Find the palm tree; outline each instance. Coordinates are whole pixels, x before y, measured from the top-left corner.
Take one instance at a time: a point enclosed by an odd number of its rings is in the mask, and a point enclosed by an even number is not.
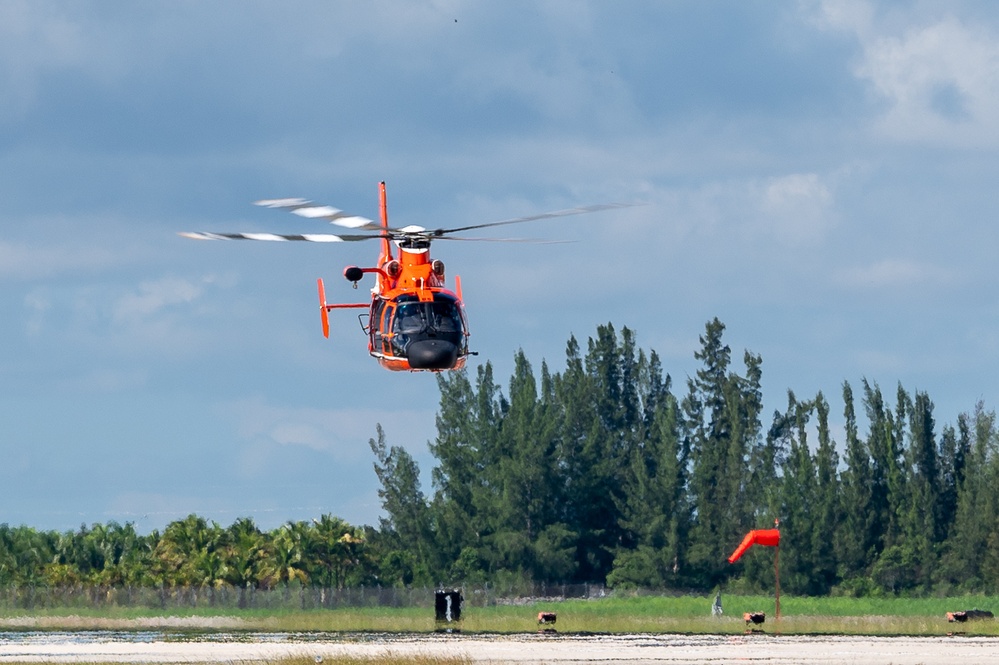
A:
[[[297,581],[303,584],[308,582],[306,549],[308,541],[309,525],[304,521],[295,522],[290,521],[271,532],[271,547],[261,571],[262,578],[269,587],[282,583],[287,590],[291,583]]]
[[[45,567],[54,560],[58,538],[57,534],[40,532],[30,527],[22,526],[11,528],[4,524],[0,528],[0,578],[13,585],[35,585],[45,582]]]
[[[246,517],[237,519],[225,532],[225,551],[226,581],[239,589],[239,608],[246,608],[246,590],[261,583],[261,572],[265,565],[268,553],[268,540],[255,524],[252,518]]]
[[[361,563],[364,540],[359,530],[340,518],[325,513],[319,520],[313,520],[312,537],[311,561],[315,576],[323,588],[343,589],[346,584],[349,571]]]
[[[203,518],[192,514],[183,520],[170,523],[159,540],[154,556],[157,570],[164,583],[173,586],[184,586],[207,587],[213,590],[223,585],[226,570],[222,555],[222,528],[214,521],[210,524]]]

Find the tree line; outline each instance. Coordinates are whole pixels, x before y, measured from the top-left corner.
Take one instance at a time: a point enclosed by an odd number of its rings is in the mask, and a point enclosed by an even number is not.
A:
[[[999,437],[995,415],[981,405],[938,428],[929,395],[898,386],[893,396],[862,379],[856,397],[849,382],[842,383],[843,441],[833,440],[830,404],[821,392],[802,400],[788,390],[786,405],[765,417],[761,389],[762,357],[746,351],[737,370],[722,336],[726,326],[716,319],[707,323],[695,356],[701,366],[678,392],[655,352],[638,349],[633,331],[600,325],[584,350],[573,336],[567,341],[564,371],[552,373],[544,361],[537,376],[523,352],[517,353],[506,391],[496,382],[491,365],[439,375],[440,404],[430,450],[436,460],[427,485],[413,456],[403,446],[389,446],[380,425],[370,442],[384,513],[377,526],[353,526],[332,514],[263,531],[248,517],[224,527],[193,514],[143,536],[130,524],[98,524],[63,533],[0,525],[0,586],[206,588],[267,589],[311,586],[321,588],[457,585],[514,588],[540,583],[594,582],[613,586],[688,591],[772,589],[774,582],[773,553],[755,547],[734,566],[725,561],[747,530],[781,524],[781,588],[793,594],[888,594],[999,590]]]
[[[862,379],[857,396],[849,382],[842,383],[844,441],[833,441],[829,402],[821,392],[803,400],[788,390],[786,405],[765,416],[761,391],[762,357],[747,351],[738,370],[723,339],[724,325],[718,319],[708,322],[695,355],[701,366],[677,393],[657,354],[636,348],[633,331],[601,325],[584,350],[573,337],[567,342],[565,370],[553,374],[544,361],[537,377],[523,352],[517,354],[506,394],[501,391],[487,362],[472,379],[466,372],[439,376],[440,398],[430,493],[424,494],[417,464],[404,448],[386,445],[382,431],[371,442],[385,515],[378,532],[397,562],[396,581],[604,581],[611,586],[687,590],[774,588],[773,552],[753,550],[735,566],[725,560],[748,530],[781,524],[781,588],[799,595],[999,591],[999,435],[994,414],[979,404],[952,424],[938,428],[929,394],[897,387],[894,396]]]
[[[163,530],[139,535],[132,523],[98,523],[67,532],[41,531],[25,526],[0,525],[0,586],[206,588],[268,589],[306,584],[332,589],[376,583],[376,574],[367,545],[367,528],[353,526],[339,518],[327,514],[310,522],[291,521],[271,531],[260,530],[251,518],[238,518],[227,528],[193,514],[184,519],[172,522]]]

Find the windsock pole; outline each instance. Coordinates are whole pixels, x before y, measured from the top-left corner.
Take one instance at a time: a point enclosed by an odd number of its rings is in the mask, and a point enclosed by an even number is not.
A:
[[[729,564],[735,563],[752,545],[757,544],[775,548],[774,564],[775,570],[775,582],[776,586],[775,601],[776,606],[775,611],[776,619],[780,620],[780,601],[779,564],[779,545],[780,539],[779,520],[775,520],[774,529],[760,530],[752,530],[748,532],[740,544],[728,559]]]
[[[779,557],[779,543],[775,548],[774,564],[775,570],[776,593],[775,596],[775,618],[779,621],[781,617],[780,604],[780,592],[779,569],[778,559]]]
[[[780,606],[780,592],[779,569],[779,536],[775,548],[775,555],[774,559],[775,573],[775,620],[779,621],[781,617]],[[779,531],[780,523],[779,519],[774,519],[774,529]]]

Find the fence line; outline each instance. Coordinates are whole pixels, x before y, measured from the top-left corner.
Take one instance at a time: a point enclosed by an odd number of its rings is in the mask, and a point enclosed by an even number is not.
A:
[[[435,587],[360,587],[340,589],[296,585],[267,589],[236,587],[227,585],[216,587],[133,587],[72,585],[63,587],[19,586],[0,587],[0,610],[24,610],[120,607],[170,610],[205,608],[231,610],[249,609],[300,610],[375,607],[433,607]],[[526,603],[541,599],[596,598],[611,594],[602,584],[534,584],[502,589],[488,586],[476,587],[446,587],[461,589],[465,604],[473,607]]]

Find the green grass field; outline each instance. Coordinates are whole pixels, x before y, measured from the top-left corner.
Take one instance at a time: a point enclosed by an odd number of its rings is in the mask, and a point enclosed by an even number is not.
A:
[[[732,634],[746,631],[743,612],[766,612],[766,621],[759,629],[787,634],[906,635],[941,635],[952,631],[978,635],[999,635],[999,623],[995,619],[949,624],[945,613],[976,608],[999,611],[999,597],[975,596],[948,598],[813,598],[781,597],[782,620],[776,621],[773,596],[723,596],[724,616],[711,617],[711,596],[627,596],[621,595],[601,599],[552,601],[465,608],[460,628],[465,633],[521,633],[538,631],[537,614],[541,611],[557,612],[556,630],[561,633],[649,633]],[[20,629],[83,630],[94,629],[151,629],[205,631],[220,630],[358,632],[430,632],[436,629],[432,608],[351,608],[306,611],[266,610],[227,611],[223,617],[209,609],[170,612],[170,617],[154,610],[114,608],[96,610],[66,609],[29,612],[8,610],[0,614],[0,627]]]

